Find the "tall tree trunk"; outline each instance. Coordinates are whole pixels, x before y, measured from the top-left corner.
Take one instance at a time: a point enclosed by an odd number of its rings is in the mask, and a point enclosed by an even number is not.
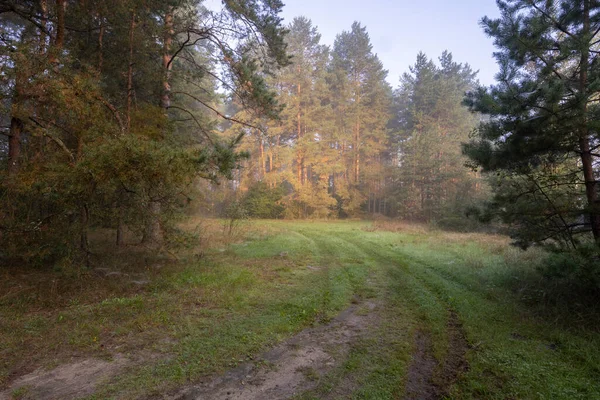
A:
[[[129,134],[131,127],[131,111],[133,96],[133,66],[134,44],[134,33],[136,25],[135,22],[136,15],[135,11],[132,11],[130,24],[129,31],[129,58],[127,78],[127,90],[126,113],[126,129]]]
[[[301,107],[300,102],[301,86],[302,85],[298,84],[297,95],[298,100],[297,123],[297,172],[298,188],[301,188],[303,185],[303,158],[301,140],[302,136],[301,123]]]
[[[356,100],[357,112],[356,119],[357,117],[356,123],[356,127],[355,142],[354,146],[355,150],[355,164],[354,168],[355,180],[355,184],[360,184],[360,132],[361,128],[360,109],[361,98],[360,95],[360,83],[357,78],[357,86],[356,90],[357,96]]]
[[[65,33],[65,14],[66,0],[56,0],[56,6],[57,20],[56,29],[55,46],[58,50],[62,50],[64,45]]]
[[[583,50],[581,55],[580,64],[579,89],[581,94],[586,94],[582,96],[581,113],[581,121],[579,129],[579,143],[583,172],[585,183],[587,203],[589,210],[589,216],[594,239],[600,246],[600,220],[599,205],[597,187],[597,181],[594,175],[593,157],[590,148],[590,138],[587,115],[588,111],[587,107],[587,103],[589,96],[587,92],[588,80],[589,58],[590,29],[590,0],[583,0],[583,28],[581,35],[586,41],[585,46],[582,46]]]
[[[103,54],[104,38],[105,30],[104,22],[101,16],[99,16],[99,20],[101,25],[99,30],[98,39],[98,74],[101,76],[103,68],[104,61]]]
[[[261,168],[260,170],[261,174],[261,178],[264,178],[266,175],[266,160],[264,148],[264,142],[262,136],[261,134],[260,136],[260,132],[258,132],[260,157]]]
[[[65,14],[66,0],[56,0],[56,25],[55,30],[56,32],[54,40],[53,47],[49,59],[51,63],[56,65],[59,61],[59,57],[64,45],[65,33]]]
[[[332,197],[335,195],[335,173],[330,173],[332,174],[328,175],[328,193],[330,193]]]
[[[8,175],[11,176],[17,172],[19,168],[19,161],[21,150],[21,137],[23,129],[23,122],[17,117],[13,116],[11,119],[9,138],[8,161]],[[18,101],[17,99],[12,101]]]
[[[47,0],[40,0],[40,8],[42,13],[42,17],[40,21],[40,24],[42,28],[40,31],[39,47],[39,51],[40,55],[45,54],[46,50],[47,40],[47,36],[45,32],[46,31],[48,15],[48,9]]]
[[[23,72],[23,68],[19,68],[19,64],[23,61],[21,56],[15,59],[15,73],[16,71],[14,93],[12,100],[11,113],[11,119],[9,135],[8,160],[8,175],[11,176],[18,172],[19,168],[22,143],[22,135],[24,127],[24,123],[17,115],[20,104],[23,100],[23,85],[26,81],[27,77]]]
[[[298,186],[299,190],[302,186],[302,159],[300,151],[298,150],[297,158],[296,163],[296,170]]]
[[[302,184],[303,186],[306,185],[307,181],[307,168],[305,165],[305,161],[303,156],[301,163],[302,179]]]
[[[160,101],[160,105],[164,112],[165,118],[168,118],[168,110],[171,104],[170,94],[171,94],[170,78],[172,66],[172,44],[174,32],[173,27],[173,10],[172,6],[166,14],[164,19],[165,23],[164,29],[162,65],[163,69],[163,80],[162,84],[163,92]],[[149,214],[142,242],[148,244],[159,245],[163,243],[164,239],[160,220],[161,210],[161,202],[150,199],[148,207]]]
[[[165,16],[165,30],[163,46],[163,57],[162,61],[163,71],[163,83],[162,81],[163,91],[161,101],[161,105],[166,115],[171,104],[170,95],[171,93],[170,78],[172,67],[172,44],[174,32],[173,27],[173,17],[172,8]]]

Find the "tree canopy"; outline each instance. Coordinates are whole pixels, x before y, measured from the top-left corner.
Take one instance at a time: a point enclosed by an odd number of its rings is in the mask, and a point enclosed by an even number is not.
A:
[[[187,200],[189,191],[197,177],[214,180],[221,176],[230,176],[242,156],[236,150],[240,137],[226,142],[214,134],[215,118],[228,118],[221,112],[220,99],[224,91],[250,112],[275,118],[282,109],[265,80],[267,74],[289,63],[284,36],[286,32],[278,15],[283,5],[280,1],[224,1],[221,11],[208,11],[196,0],[146,1],[99,1],[37,0],[33,1],[4,1],[0,7],[0,66],[4,135],[8,140],[2,143],[6,169],[2,170],[0,193],[3,246],[10,254],[41,259],[69,254],[75,249],[87,255],[87,230],[91,223],[116,228],[118,242],[122,241],[122,226],[139,232],[147,243],[162,244],[164,233],[173,228],[172,216]]]
[[[549,2],[514,0],[498,2],[501,13],[500,19],[483,18],[482,24],[500,50],[495,54],[501,69],[497,77],[498,83],[490,88],[481,88],[470,93],[466,100],[471,109],[489,116],[480,126],[475,137],[465,148],[475,167],[495,175],[493,182],[495,195],[487,211],[491,215],[497,215],[514,226],[513,235],[523,247],[533,242],[555,241],[565,247],[576,247],[591,234],[596,243],[600,242],[600,206],[598,196],[598,178],[599,116],[598,95],[600,72],[598,64],[598,34],[600,27],[600,15],[597,2],[589,0]]]

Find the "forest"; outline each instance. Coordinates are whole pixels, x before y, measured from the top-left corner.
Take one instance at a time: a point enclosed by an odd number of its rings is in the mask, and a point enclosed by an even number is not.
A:
[[[498,71],[493,85],[483,85],[468,60],[456,60],[450,48],[440,54],[414,53],[413,64],[399,77],[390,78],[360,17],[327,44],[308,15],[284,21],[282,0],[223,0],[217,5],[199,0],[1,0],[0,5],[0,239],[0,318],[0,339],[11,345],[0,351],[0,390],[11,390],[11,398],[38,398],[40,389],[13,386],[24,364],[48,366],[51,350],[23,354],[11,332],[26,329],[43,309],[52,316],[38,333],[69,336],[49,320],[91,319],[71,330],[95,339],[84,344],[79,336],[55,347],[62,361],[72,345],[88,357],[110,351],[96,346],[102,331],[91,314],[110,308],[129,330],[141,325],[147,342],[168,335],[169,369],[146,388],[129,392],[143,372],[93,398],[139,398],[166,393],[228,367],[223,359],[257,353],[317,323],[330,323],[347,306],[374,311],[374,327],[386,319],[415,346],[406,349],[380,331],[370,333],[401,353],[423,358],[423,367],[414,367],[404,358],[382,360],[374,347],[361,348],[374,365],[346,378],[365,387],[379,364],[398,365],[403,385],[386,388],[386,376],[379,376],[384,392],[329,392],[323,380],[331,371],[319,368],[304,398],[435,398],[500,398],[504,388],[515,398],[534,398],[533,390],[547,391],[528,377],[521,386],[509,382],[519,372],[486,364],[485,355],[498,360],[515,350],[512,342],[539,341],[544,348],[562,346],[545,318],[574,322],[585,333],[571,332],[563,341],[576,344],[587,333],[596,342],[600,285],[600,4],[595,0],[497,0],[499,18],[481,16],[480,27],[494,44]],[[474,348],[487,341],[483,327],[468,312],[468,296],[475,296],[517,328],[519,311],[502,311],[503,301],[532,312],[551,333],[538,338],[533,321],[528,334],[513,333],[500,352],[476,356]],[[176,347],[198,333],[181,333],[222,315],[185,317],[183,311],[165,307],[179,297],[184,309],[231,310],[237,326],[251,325],[255,340],[218,324],[215,329],[233,342],[220,347],[208,368],[188,365],[183,353],[206,351],[207,336],[197,337],[193,347]],[[590,398],[600,393],[590,361],[581,364],[580,378],[566,378],[560,398]],[[258,331],[253,300],[270,313],[267,332]],[[275,291],[286,282],[295,289],[274,299],[254,293],[249,287]],[[114,321],[113,342],[133,350]],[[407,314],[407,326],[395,320],[388,306]],[[155,331],[159,325],[190,326],[174,332]],[[493,375],[493,385],[477,380],[476,372]],[[346,362],[352,359],[353,342],[342,346]],[[418,373],[425,373],[428,387],[410,381]],[[119,315],[125,309],[137,309],[141,316]],[[231,289],[248,299],[223,297]],[[98,311],[73,311],[86,303]],[[82,399],[94,390],[64,396]],[[454,255],[465,269],[454,269]],[[412,300],[397,297],[403,290]],[[438,367],[427,367],[430,358]]]
[[[437,63],[421,53],[395,90],[386,81],[387,72],[373,51],[366,28],[357,22],[338,36],[332,48],[321,44],[317,28],[305,16],[294,19],[287,27],[277,18],[278,5],[263,16],[251,7],[225,2],[226,8],[219,16],[193,2],[142,4],[91,2],[51,4],[18,2],[4,10],[3,56],[4,96],[3,238],[18,246],[33,247],[29,241],[49,244],[48,253],[78,249],[86,253],[86,231],[97,224],[115,229],[116,243],[122,243],[123,229],[134,230],[145,242],[162,242],[178,213],[191,203],[218,217],[233,212],[260,218],[343,218],[379,215],[425,222],[461,220],[468,206],[478,204],[488,193],[479,174],[464,167],[461,143],[466,141],[480,118],[460,104],[464,93],[477,87],[476,74],[468,65],[454,61],[450,52],[444,52]],[[30,254],[33,258],[56,257],[60,254]]]

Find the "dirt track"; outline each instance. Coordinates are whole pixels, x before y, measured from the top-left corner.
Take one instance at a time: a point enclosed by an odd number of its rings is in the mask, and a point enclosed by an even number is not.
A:
[[[196,400],[204,399],[225,400],[286,399],[306,390],[313,388],[321,377],[340,363],[352,342],[367,332],[369,328],[377,324],[377,304],[370,302],[364,302],[352,306],[340,314],[329,324],[305,330],[261,356],[254,362],[244,364],[222,376],[200,385],[185,389],[173,396],[166,397],[170,400]]]

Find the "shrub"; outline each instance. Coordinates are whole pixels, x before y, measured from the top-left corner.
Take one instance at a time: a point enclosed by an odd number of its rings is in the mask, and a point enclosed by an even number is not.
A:
[[[247,211],[249,217],[271,219],[277,219],[282,217],[285,209],[281,202],[284,195],[284,189],[280,186],[271,189],[265,182],[259,182],[251,187],[245,196],[242,202],[244,207]]]
[[[565,251],[554,250],[549,254],[540,268],[540,272],[544,277],[557,283],[565,284],[576,288],[582,294],[596,294],[600,293],[600,248],[594,244],[588,244],[579,247],[577,250]]]

